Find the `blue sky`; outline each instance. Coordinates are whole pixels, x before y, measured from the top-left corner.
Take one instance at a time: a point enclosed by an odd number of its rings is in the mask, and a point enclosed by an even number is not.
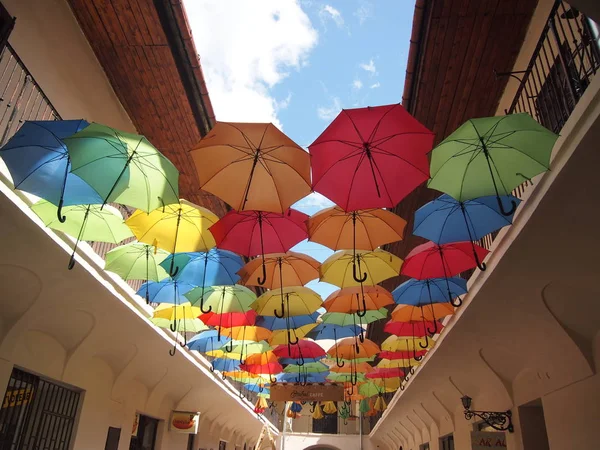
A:
[[[306,147],[321,133],[342,108],[352,108],[401,102],[414,7],[414,0],[186,0],[185,5],[217,119],[223,121],[273,122],[300,145]],[[294,205],[309,216],[332,204],[322,196],[314,194]],[[322,261],[333,252],[317,244],[303,242],[294,248]],[[336,288],[322,283],[313,282],[308,285],[325,297]]]

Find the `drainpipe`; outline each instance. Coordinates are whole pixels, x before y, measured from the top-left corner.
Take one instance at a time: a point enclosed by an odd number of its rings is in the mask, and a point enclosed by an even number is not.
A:
[[[363,450],[363,414],[359,407],[359,426],[360,446],[360,450]]]
[[[286,424],[287,426],[287,414],[290,407],[290,402],[286,402],[285,405],[283,412],[283,421],[281,437],[281,444],[280,448],[281,450],[285,450]]]

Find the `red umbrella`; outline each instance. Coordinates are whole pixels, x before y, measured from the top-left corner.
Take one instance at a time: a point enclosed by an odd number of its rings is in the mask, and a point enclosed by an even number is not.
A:
[[[225,328],[230,328],[240,326],[254,325],[257,314],[253,309],[245,312],[231,312],[220,314],[212,312],[201,314],[198,318],[206,325]]]
[[[264,374],[275,375],[283,371],[282,365],[277,362],[268,362],[270,363],[258,364],[240,364],[240,370],[244,370],[250,373],[257,374]]]
[[[392,208],[419,185],[429,178],[429,165],[427,154],[432,148],[434,135],[414,118],[399,104],[343,110],[317,139],[309,147],[311,158],[313,189],[329,198],[346,211],[371,208]]]
[[[431,321],[415,322],[398,322],[388,321],[385,325],[383,331],[397,336],[410,337],[425,337],[429,335],[428,329],[437,327],[438,330],[442,330],[443,326],[438,320],[437,324]]]
[[[376,368],[371,372],[366,374],[366,377],[372,379],[395,378],[400,378],[405,376],[404,371],[398,368]]]
[[[414,248],[407,256],[402,267],[401,274],[421,280],[431,278],[446,278],[477,267],[477,262],[474,256],[474,251],[481,262],[489,252],[488,250],[471,242],[462,242],[450,243],[439,245],[430,241]]]
[[[395,360],[412,358],[414,355],[419,356],[424,356],[428,350],[421,350],[416,352],[404,351],[398,351],[394,352],[390,351],[383,351],[378,354],[378,357],[382,359]]]
[[[316,359],[324,357],[326,353],[325,353],[324,349],[314,342],[301,338],[297,344],[290,346],[282,344],[273,349],[273,353],[280,358],[291,358],[304,360],[304,358],[312,359]]]
[[[282,214],[259,211],[230,211],[209,229],[215,239],[218,248],[229,250],[242,255],[249,256],[263,255],[263,278],[258,280],[261,285],[266,281],[266,268],[264,264],[264,253],[283,253],[304,239],[308,237],[306,222],[310,216],[293,209],[288,209]]]

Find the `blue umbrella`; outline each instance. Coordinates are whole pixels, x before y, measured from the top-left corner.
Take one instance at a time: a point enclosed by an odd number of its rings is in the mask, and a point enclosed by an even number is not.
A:
[[[321,356],[323,357],[313,358],[279,358],[279,363],[282,365],[287,365],[291,364],[298,365],[302,364],[302,362],[307,363],[317,362],[320,360],[325,358],[325,356]]]
[[[277,382],[302,383],[327,383],[327,378],[328,372],[324,372],[322,373],[309,373],[305,374],[293,373],[281,373],[276,376]]]
[[[317,311],[309,315],[302,315],[280,318],[273,316],[258,316],[256,320],[256,326],[258,326],[269,329],[273,331],[277,330],[296,329],[309,324],[315,323],[320,314]]]
[[[142,284],[136,294],[146,298],[149,302],[156,303],[166,303],[178,305],[190,301],[183,295],[196,287],[197,286],[184,282],[180,282],[169,278],[158,282],[149,281]]]
[[[68,206],[84,204],[102,204],[103,200],[100,195],[78,176],[70,172],[71,166],[69,155],[66,146],[62,140],[85,128],[89,124],[83,120],[66,120],[62,121],[26,121],[14,136],[0,149],[0,153],[10,172],[15,188],[33,194],[50,202],[58,207],[57,214],[60,222],[65,222],[65,218],[62,214],[62,206]]]
[[[446,194],[443,195],[419,208],[415,213],[413,233],[439,244],[467,241],[476,241],[493,232],[512,223],[514,212],[508,216],[504,215],[499,208],[497,196],[488,196],[460,202]],[[521,201],[514,196],[501,196],[501,201],[518,205]],[[476,260],[481,271],[485,270],[485,263],[481,263],[474,250]]]
[[[243,386],[246,390],[250,392],[268,394],[270,393],[270,389],[269,389],[265,387],[269,384],[262,386],[255,384],[248,383]]]
[[[329,324],[321,323],[311,330],[306,336],[307,337],[314,340],[322,340],[331,339],[335,340],[343,338],[359,336],[364,330],[359,325],[342,326],[334,324]]]
[[[173,265],[179,267],[180,269],[175,278],[179,281],[187,282],[197,286],[234,285],[240,280],[240,276],[236,272],[243,267],[243,262],[240,256],[230,251],[213,248],[207,252],[176,253],[167,257],[160,265],[168,271],[174,258]]]
[[[207,330],[196,335],[189,339],[187,345],[190,350],[195,350],[202,353],[210,352],[221,348],[223,344],[229,342],[230,338],[224,336],[220,336],[216,330]]]
[[[457,277],[451,278],[437,278],[421,280],[411,279],[403,283],[395,289],[392,293],[395,302],[399,304],[403,304],[415,306],[421,306],[433,303],[441,303],[448,302],[455,298],[467,293],[467,280]],[[462,299],[459,305],[453,304],[458,307],[462,303]]]
[[[227,372],[234,371],[239,369],[240,363],[237,359],[215,358],[211,363],[211,371],[217,370],[221,372]],[[226,338],[221,338],[224,339]],[[216,343],[216,338],[215,341]]]

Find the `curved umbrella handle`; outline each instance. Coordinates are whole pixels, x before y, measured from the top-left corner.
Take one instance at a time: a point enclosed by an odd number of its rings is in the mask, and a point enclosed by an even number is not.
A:
[[[61,195],[61,198],[60,198],[57,210],[57,217],[60,223],[64,223],[66,220],[66,216],[63,215],[62,212],[64,201],[63,197]]]
[[[336,363],[337,367],[341,368],[345,366],[345,362],[344,361],[339,359],[337,353],[336,354]],[[340,363],[341,360],[341,365]]]
[[[413,374],[415,373],[416,367],[414,366],[413,365],[410,369],[410,373]]]
[[[423,349],[426,349],[429,345],[429,336],[427,335],[425,335],[426,342],[424,347],[422,342],[419,342],[419,346]],[[423,356],[419,357],[422,358],[422,357]]]
[[[206,314],[211,312],[212,311],[212,307],[213,306],[209,305],[207,310],[204,309],[204,300],[203,296],[205,295],[202,295],[200,301],[200,309],[203,314]]]
[[[292,340],[291,335],[291,331],[289,328],[287,331],[288,337],[288,341],[291,345],[295,345],[298,344],[299,340],[299,339],[296,334],[294,340]]]
[[[361,343],[364,343],[365,340],[364,331],[363,329],[359,335],[359,339]]]
[[[277,379],[273,377],[274,376],[270,374],[269,376],[271,384],[272,383],[276,383],[277,381]]]
[[[258,386],[259,390],[259,393],[262,393],[264,390],[264,386],[260,385]]]
[[[175,343],[174,347],[171,349],[169,351],[170,356],[174,356],[176,352],[177,347],[177,343]]]
[[[403,391],[405,390],[405,388],[404,384],[401,384],[400,386],[400,390]]]
[[[212,360],[211,363],[209,367],[210,372],[213,373],[215,372],[215,369]]]
[[[367,280],[368,276],[368,275],[365,271],[361,279],[358,275],[357,266],[356,262],[353,262],[353,278],[356,282],[361,283]]]
[[[147,305],[151,304],[150,303],[149,291],[146,287],[145,298]]]
[[[284,306],[282,301],[281,309],[281,313],[280,315],[276,308],[275,310],[274,308],[274,316],[281,319],[282,318],[284,318],[285,312]]]
[[[480,271],[486,271],[487,266],[485,262],[481,262],[477,253],[474,245],[472,241],[471,241],[473,252],[474,257],[476,264]]]
[[[459,307],[463,304],[463,300],[459,297],[455,298],[457,299],[451,299],[450,301],[451,305],[455,307]]]
[[[511,209],[508,211],[505,210],[500,196],[498,194],[496,197],[500,211],[504,216],[511,216],[516,211],[517,205],[515,201],[511,199]]]
[[[422,360],[423,357],[416,354],[416,350],[413,346],[413,360],[414,358],[417,362],[418,361]]]
[[[232,352],[233,348],[233,340],[230,340],[229,342],[225,344],[224,349],[225,347],[225,352],[228,353]]]
[[[226,380],[227,377],[225,376],[227,375],[221,374],[221,376],[222,380]]]
[[[314,413],[316,407],[316,403],[318,402],[311,402],[310,405],[310,409],[309,407],[310,413]]]
[[[187,337],[185,332],[183,333],[184,341],[183,343],[180,343],[181,347],[185,348],[187,345]]]
[[[297,365],[301,367],[304,366],[305,362],[304,358],[302,354],[300,354],[300,360],[299,360]]]
[[[357,316],[359,317],[363,317],[366,315],[367,311],[366,301],[363,292],[362,297],[362,310],[360,309],[360,305],[357,311]],[[358,293],[357,295],[357,301],[358,299]]]
[[[429,329],[429,327],[426,327],[426,330],[432,338],[435,334],[439,333],[438,332],[438,325],[437,320],[435,320],[433,321],[434,325],[434,329],[432,330]]]
[[[266,266],[264,260],[264,256],[263,254],[262,273],[262,278],[258,277],[257,279],[257,283],[261,286],[262,286],[265,284],[267,276],[266,270]]]
[[[178,327],[175,319],[170,325],[169,327],[172,332],[174,333],[176,332]]]
[[[348,396],[352,396],[354,393],[354,386],[356,385],[352,384],[351,383],[351,388],[350,392],[346,391],[346,393]]]

